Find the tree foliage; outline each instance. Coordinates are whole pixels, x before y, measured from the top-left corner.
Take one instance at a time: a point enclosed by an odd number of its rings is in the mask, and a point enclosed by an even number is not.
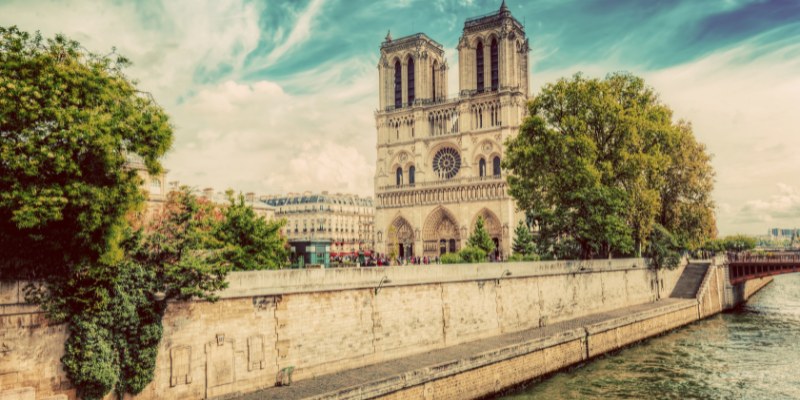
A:
[[[651,266],[656,269],[673,269],[679,266],[680,260],[680,250],[676,239],[668,230],[659,224],[656,224],[650,236],[645,254],[650,260]]]
[[[484,256],[494,251],[495,249],[495,245],[485,227],[483,217],[478,216],[474,229],[467,241],[467,246],[479,249],[485,253]]]
[[[223,251],[223,258],[231,263],[233,270],[250,270],[277,269],[286,265],[289,255],[286,240],[279,232],[285,223],[283,220],[269,221],[257,215],[251,206],[247,205],[242,194],[235,198],[232,192],[227,193],[229,204],[222,210],[223,218],[216,230],[215,235],[217,239],[230,245]]]
[[[22,279],[36,282],[27,288],[27,299],[41,306],[52,323],[67,323],[69,333],[61,363],[82,399],[100,399],[113,389],[119,394],[141,392],[153,378],[158,347],[162,334],[161,320],[168,300],[216,299],[216,292],[225,287],[225,274],[233,268],[253,269],[278,267],[286,252],[277,224],[264,222],[237,203],[221,211],[184,188],[169,194],[164,210],[143,226],[134,214],[142,209],[144,198],[137,173],[126,165],[131,157],[142,160],[152,175],[162,170],[159,160],[171,145],[173,134],[166,115],[150,96],[143,95],[122,71],[130,63],[122,57],[99,56],[83,50],[78,43],[59,36],[49,40],[11,28],[0,28],[0,250],[0,275],[4,279]],[[265,245],[262,253],[254,249]]]
[[[121,258],[119,246],[125,225],[123,217],[143,200],[136,172],[125,168],[128,155],[140,156],[152,174],[161,170],[159,159],[172,144],[172,131],[166,113],[149,97],[141,94],[121,71],[130,63],[124,58],[93,55],[83,50],[78,43],[59,35],[49,40],[11,28],[0,28],[0,248],[4,249],[0,272],[3,276],[36,279],[75,274],[71,266],[102,263],[112,264]]]
[[[636,254],[646,245],[657,222],[676,236],[682,247],[695,247],[716,234],[712,202],[710,192],[713,186],[713,173],[704,146],[696,142],[689,123],[672,121],[672,112],[640,78],[626,74],[612,74],[604,79],[588,79],[579,74],[570,80],[562,79],[543,88],[541,94],[529,103],[529,116],[525,120],[518,135],[508,140],[504,167],[511,172],[508,178],[510,194],[516,199],[517,206],[533,217],[539,231],[536,242],[540,254],[550,254],[559,258],[589,258]]]
[[[472,246],[468,246],[455,253],[445,253],[440,258],[441,264],[479,263],[486,262],[487,254],[483,249]]]
[[[746,251],[751,250],[757,247],[759,243],[758,239],[751,236],[740,234],[728,236],[722,238],[707,241],[702,247],[706,250],[715,251]]]
[[[513,253],[518,254],[522,256],[531,255],[536,253],[534,238],[525,222],[520,220],[514,232],[514,240],[512,246]]]

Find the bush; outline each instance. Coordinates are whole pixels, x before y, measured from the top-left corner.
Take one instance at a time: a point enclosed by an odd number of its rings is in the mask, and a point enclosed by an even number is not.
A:
[[[480,248],[468,246],[461,250],[458,254],[462,260],[466,263],[477,263],[486,262],[487,258],[487,252]]]
[[[540,257],[536,254],[526,254],[514,253],[509,259],[510,262],[525,262],[540,261]]]
[[[464,263],[464,261],[461,257],[459,253],[446,253],[440,257],[440,262],[443,264],[453,264]]]

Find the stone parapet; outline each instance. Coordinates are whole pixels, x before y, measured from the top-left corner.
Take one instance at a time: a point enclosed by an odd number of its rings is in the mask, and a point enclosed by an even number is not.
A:
[[[388,279],[381,287],[392,287],[457,282],[510,280],[530,277],[571,274],[591,274],[615,271],[641,271],[647,269],[644,259],[613,259],[612,260],[566,261],[462,264],[445,265],[439,264],[389,267],[374,267],[331,269],[307,269],[235,272],[228,275],[228,288],[219,294],[220,298],[229,298],[301,293],[323,292],[327,291],[377,288],[384,277]]]

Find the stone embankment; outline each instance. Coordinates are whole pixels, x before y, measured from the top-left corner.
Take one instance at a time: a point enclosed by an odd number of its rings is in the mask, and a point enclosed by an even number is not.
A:
[[[639,259],[581,262],[550,262],[324,270],[295,270],[234,273],[220,301],[171,303],[167,311],[154,381],[136,399],[233,398],[326,399],[409,398],[418,399],[475,398],[489,394],[697,320],[737,304],[768,283],[768,279],[748,282],[742,287],[730,287],[721,261],[698,263],[674,271],[654,272]],[[72,399],[75,395],[60,365],[65,332],[62,326],[50,326],[37,309],[23,304],[20,293],[22,283],[4,283],[0,292],[0,399]],[[291,374],[291,386],[275,386],[280,379],[287,381]]]

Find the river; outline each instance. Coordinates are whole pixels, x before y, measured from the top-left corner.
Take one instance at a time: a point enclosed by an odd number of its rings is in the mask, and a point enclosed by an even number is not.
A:
[[[569,399],[800,399],[800,273],[774,277],[774,281],[750,299],[748,303],[736,311],[723,313],[609,355],[603,356],[583,365],[553,375],[544,380],[523,385],[499,397],[506,400]]]

